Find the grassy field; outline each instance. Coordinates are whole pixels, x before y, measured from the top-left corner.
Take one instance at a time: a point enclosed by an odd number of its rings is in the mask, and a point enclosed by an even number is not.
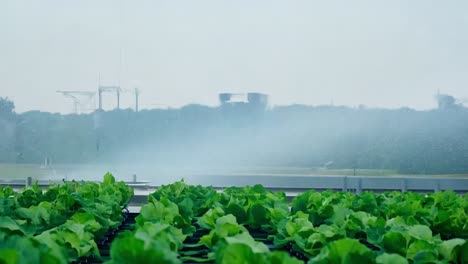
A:
[[[244,168],[240,167],[239,168],[221,169],[205,169],[204,171],[208,173],[218,174],[247,175],[266,175],[270,176],[279,175],[308,176],[320,175],[349,176],[373,176],[396,177],[406,176],[429,177],[457,177],[468,178],[468,174],[436,175],[402,175],[393,170],[358,169],[337,169],[294,167],[248,167]],[[76,164],[66,165],[58,165],[53,169],[44,167],[38,164],[4,164],[0,163],[0,179],[24,179],[28,177],[32,177],[36,179],[48,179],[54,172],[61,173],[65,173],[72,168],[75,169],[85,166],[89,169],[93,165],[80,165]],[[112,171],[112,165],[109,165],[109,170]],[[148,175],[149,178],[154,175]],[[186,173],[190,173],[189,169]],[[62,175],[57,176],[62,177]]]
[[[4,164],[0,163],[0,179],[24,179],[28,177],[33,177],[37,179],[44,178],[48,176],[51,170],[49,169],[42,168],[41,165],[33,164]]]
[[[266,174],[297,175],[311,176],[316,175],[346,175],[350,176],[354,175],[367,176],[391,176],[398,175],[397,171],[391,170],[364,169],[356,169],[355,171],[352,169],[330,169],[314,167],[254,167],[247,168],[238,168],[229,170],[233,173],[246,174]]]

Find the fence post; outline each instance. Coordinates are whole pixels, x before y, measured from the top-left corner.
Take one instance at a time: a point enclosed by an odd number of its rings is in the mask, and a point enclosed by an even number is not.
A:
[[[32,177],[27,177],[26,179],[25,186],[27,187],[32,185]]]
[[[343,186],[342,190],[343,192],[347,192],[347,188],[348,190],[347,185],[347,176],[344,176],[343,181]]]
[[[356,194],[361,194],[362,192],[362,178],[360,177],[359,176],[356,190]]]
[[[434,192],[436,192],[440,191],[440,179],[437,179],[435,182]]]
[[[401,181],[401,192],[406,192],[407,190],[407,180],[406,178],[402,178]]]
[[[137,182],[137,175],[135,174],[134,173],[132,179],[134,184],[135,183]]]

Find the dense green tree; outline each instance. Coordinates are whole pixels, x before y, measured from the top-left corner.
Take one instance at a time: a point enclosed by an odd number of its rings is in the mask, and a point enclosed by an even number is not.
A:
[[[0,160],[6,162],[10,162],[14,161],[15,157],[14,145],[15,143],[16,121],[16,116],[14,112],[15,107],[13,102],[7,98],[0,97]]]
[[[14,103],[6,97],[0,97],[0,115],[12,114],[15,108]]]
[[[300,166],[311,167],[328,165],[336,168],[389,169],[411,174],[468,173],[468,109],[461,107],[425,111],[418,111],[405,108],[395,110],[323,106],[317,107],[296,105],[273,108],[264,112],[241,104],[221,107],[210,107],[199,105],[191,105],[178,109],[133,111],[129,110],[100,111],[90,114],[74,115],[62,115],[35,111],[18,114],[14,114],[14,103],[1,97],[0,105],[3,115],[0,119],[0,162],[42,163],[46,157],[56,163],[85,163],[116,162],[145,163],[180,167],[193,165],[210,166],[240,165],[245,166]]]

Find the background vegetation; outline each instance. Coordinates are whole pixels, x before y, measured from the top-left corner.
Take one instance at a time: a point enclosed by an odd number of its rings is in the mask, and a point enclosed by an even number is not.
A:
[[[91,114],[71,115],[34,111],[18,114],[14,112],[14,104],[6,98],[0,98],[0,163],[43,163],[46,158],[55,164],[66,163],[132,162],[152,163],[157,162],[172,166],[193,165],[222,165],[301,167],[317,167],[326,166],[336,169],[350,168],[392,170],[407,174],[439,174],[468,173],[468,109],[456,105],[427,111],[418,111],[407,108],[395,109],[368,109],[364,107],[355,108],[332,106],[311,106],[295,105],[272,108],[266,111],[244,104],[213,107],[198,105],[189,105],[179,109],[155,110],[144,110],[137,113],[131,110],[100,111]]]

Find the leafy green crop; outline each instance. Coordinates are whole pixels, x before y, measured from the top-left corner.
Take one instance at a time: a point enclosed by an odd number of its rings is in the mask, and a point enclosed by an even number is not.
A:
[[[312,263],[375,263],[379,264],[402,263],[468,263],[468,195],[461,196],[449,191],[427,194],[390,192],[379,194],[367,192],[357,195],[351,193],[327,191],[323,192],[309,191],[297,196],[289,206],[284,193],[272,193],[260,185],[228,188],[219,193],[211,187],[193,186],[180,181],[173,184],[162,186],[148,197],[148,203],[142,206],[140,214],[136,219],[135,230],[122,232],[113,242],[111,248],[111,259],[106,263],[180,263],[184,261],[227,263],[303,263],[282,250],[288,250]],[[122,220],[121,209],[127,205],[134,192],[123,183],[116,182],[112,174],[106,174],[102,183],[78,182],[74,181],[50,186],[45,192],[36,184],[16,193],[9,187],[0,187],[0,263],[68,263],[90,255],[100,257],[95,240],[104,236],[107,230],[118,227]],[[272,251],[262,241],[273,241],[275,251]]]
[[[178,205],[180,211],[182,215],[186,218],[198,217],[206,213],[218,199],[218,195],[214,189],[210,187],[205,187],[199,186],[187,185],[182,179],[181,181],[168,185],[164,185],[158,188],[155,192],[150,195],[157,199],[155,200],[160,200],[161,198],[165,198]]]
[[[247,229],[243,226],[238,224],[236,219],[233,215],[229,214],[230,215],[223,216],[217,219],[215,226],[210,232],[210,233],[202,237],[201,238],[199,243],[206,246],[206,247],[211,248],[219,242],[220,240],[243,233],[248,233]]]
[[[234,264],[235,263],[285,263],[303,263],[285,253],[271,253],[267,246],[260,242],[255,241],[254,239],[245,228],[237,223],[235,217],[232,215],[227,215],[217,219],[215,228],[207,235],[200,238],[200,243],[208,247],[214,249],[214,251],[208,255],[209,259],[216,260],[216,263]]]
[[[220,195],[220,205],[226,214],[230,214],[234,215],[239,223],[244,224],[253,229],[260,229],[272,232],[275,230],[274,225],[289,214],[289,210],[285,194],[282,192],[276,192],[276,193],[266,190],[262,185],[256,185],[252,187],[248,186],[243,188],[235,187],[226,188]]]
[[[284,252],[277,251],[272,253],[264,243],[256,241],[248,232],[242,232],[232,236],[227,236],[219,240],[214,247],[214,252],[210,254],[217,263],[231,264],[244,263],[276,264],[295,264],[304,263]]]
[[[201,194],[200,189],[195,189],[188,187],[183,182],[179,182],[173,185],[163,187],[156,193],[148,197],[148,203],[142,206],[139,216],[136,219],[136,230],[132,232],[128,231],[117,237],[111,247],[111,259],[107,264],[117,263],[181,263],[177,251],[183,247],[183,242],[188,235],[192,235],[196,228],[192,225],[193,207],[193,201],[189,198],[180,196],[186,195],[192,197],[192,189]],[[161,193],[167,194],[169,198],[160,196]]]
[[[309,191],[295,197],[289,207],[284,193],[268,191],[260,185],[241,187],[229,187],[218,193],[211,187],[187,185],[183,180],[170,185],[163,186],[151,194],[136,220],[136,230],[119,236],[112,246],[110,263],[140,262],[151,263],[179,263],[183,261],[227,263],[303,263],[284,251],[289,250],[298,257],[308,259],[308,263],[375,263],[379,264],[434,263],[468,263],[468,195],[460,196],[452,192],[442,192],[427,194],[390,192],[379,194],[367,192],[357,195],[351,193],[327,191],[323,192]],[[12,233],[26,232],[23,227],[6,221],[2,228]],[[272,241],[275,249],[283,251],[272,251],[262,241]],[[263,233],[267,238],[252,237]],[[197,235],[201,235],[200,240],[194,240]],[[184,244],[189,238],[191,242]],[[97,217],[97,223],[102,224]]]
[[[357,240],[347,238],[343,238],[332,242],[323,247],[318,256],[317,256],[309,261],[309,264],[324,264],[357,263],[363,264],[370,263],[375,263],[376,256],[370,249],[363,245]]]
[[[184,234],[191,234],[195,231],[195,227],[191,223],[191,218],[187,217],[187,215],[181,215],[179,209],[177,205],[166,198],[162,198],[161,200],[158,200],[152,196],[149,196],[149,203],[141,207],[140,215],[136,219],[137,225],[141,226],[147,222],[159,223],[157,222],[164,223],[174,225],[174,226],[183,230]]]
[[[324,259],[331,260],[334,253],[329,246],[346,238],[354,239],[353,242],[339,242],[348,244],[357,243],[377,254],[377,258],[366,257],[361,263],[369,262],[388,263],[392,261],[403,263],[410,261],[414,263],[463,263],[468,262],[463,252],[466,242],[468,224],[466,217],[468,210],[466,197],[459,196],[452,192],[441,192],[425,195],[414,193],[402,193],[394,192],[379,194],[367,192],[360,195],[355,195],[350,193],[309,191],[296,197],[292,203],[292,216],[277,225],[278,231],[275,237],[275,244],[279,247],[284,247],[288,242],[293,244],[293,248],[301,251],[312,257],[311,263],[326,263]]]
[[[181,230],[167,224],[146,222],[137,228],[136,232],[126,232],[113,242],[111,250],[111,259],[107,264],[116,263],[181,263],[176,252],[182,247],[186,236],[182,234]]]
[[[0,254],[0,263],[68,263],[76,260],[81,257],[93,255],[99,258],[99,253],[95,239],[102,237],[107,230],[119,226],[122,219],[122,208],[126,206],[134,191],[121,182],[116,183],[114,177],[109,173],[104,176],[104,181],[100,184],[88,182],[78,182],[74,181],[48,187],[45,192],[36,184],[26,188],[15,194],[10,188],[2,188],[0,198],[0,236],[1,240],[0,247],[2,254]]]
[[[275,264],[298,263],[304,263],[283,252],[271,252],[262,242],[256,242],[244,225],[256,229],[265,228],[272,232],[276,230],[275,225],[288,215],[289,210],[284,193],[277,193],[269,192],[259,185],[253,187],[239,188],[228,188],[222,193],[218,193],[210,187],[193,186],[187,185],[183,180],[172,184],[161,187],[149,196],[147,204],[142,206],[140,214],[136,219],[136,230],[132,232],[127,232],[117,238],[112,245],[111,252],[112,259],[107,263],[124,263],[140,261],[146,263],[179,263],[181,259],[198,262],[215,261],[219,263],[271,263]],[[208,234],[202,236],[197,244],[183,245],[183,241],[195,233],[195,222],[201,229],[210,230]],[[201,247],[202,253],[207,249],[212,251],[205,257],[191,257],[197,251],[192,249]],[[180,257],[178,253],[182,246],[191,248],[191,254]],[[178,231],[176,236],[174,231],[167,228],[156,228],[157,225],[169,226]]]

